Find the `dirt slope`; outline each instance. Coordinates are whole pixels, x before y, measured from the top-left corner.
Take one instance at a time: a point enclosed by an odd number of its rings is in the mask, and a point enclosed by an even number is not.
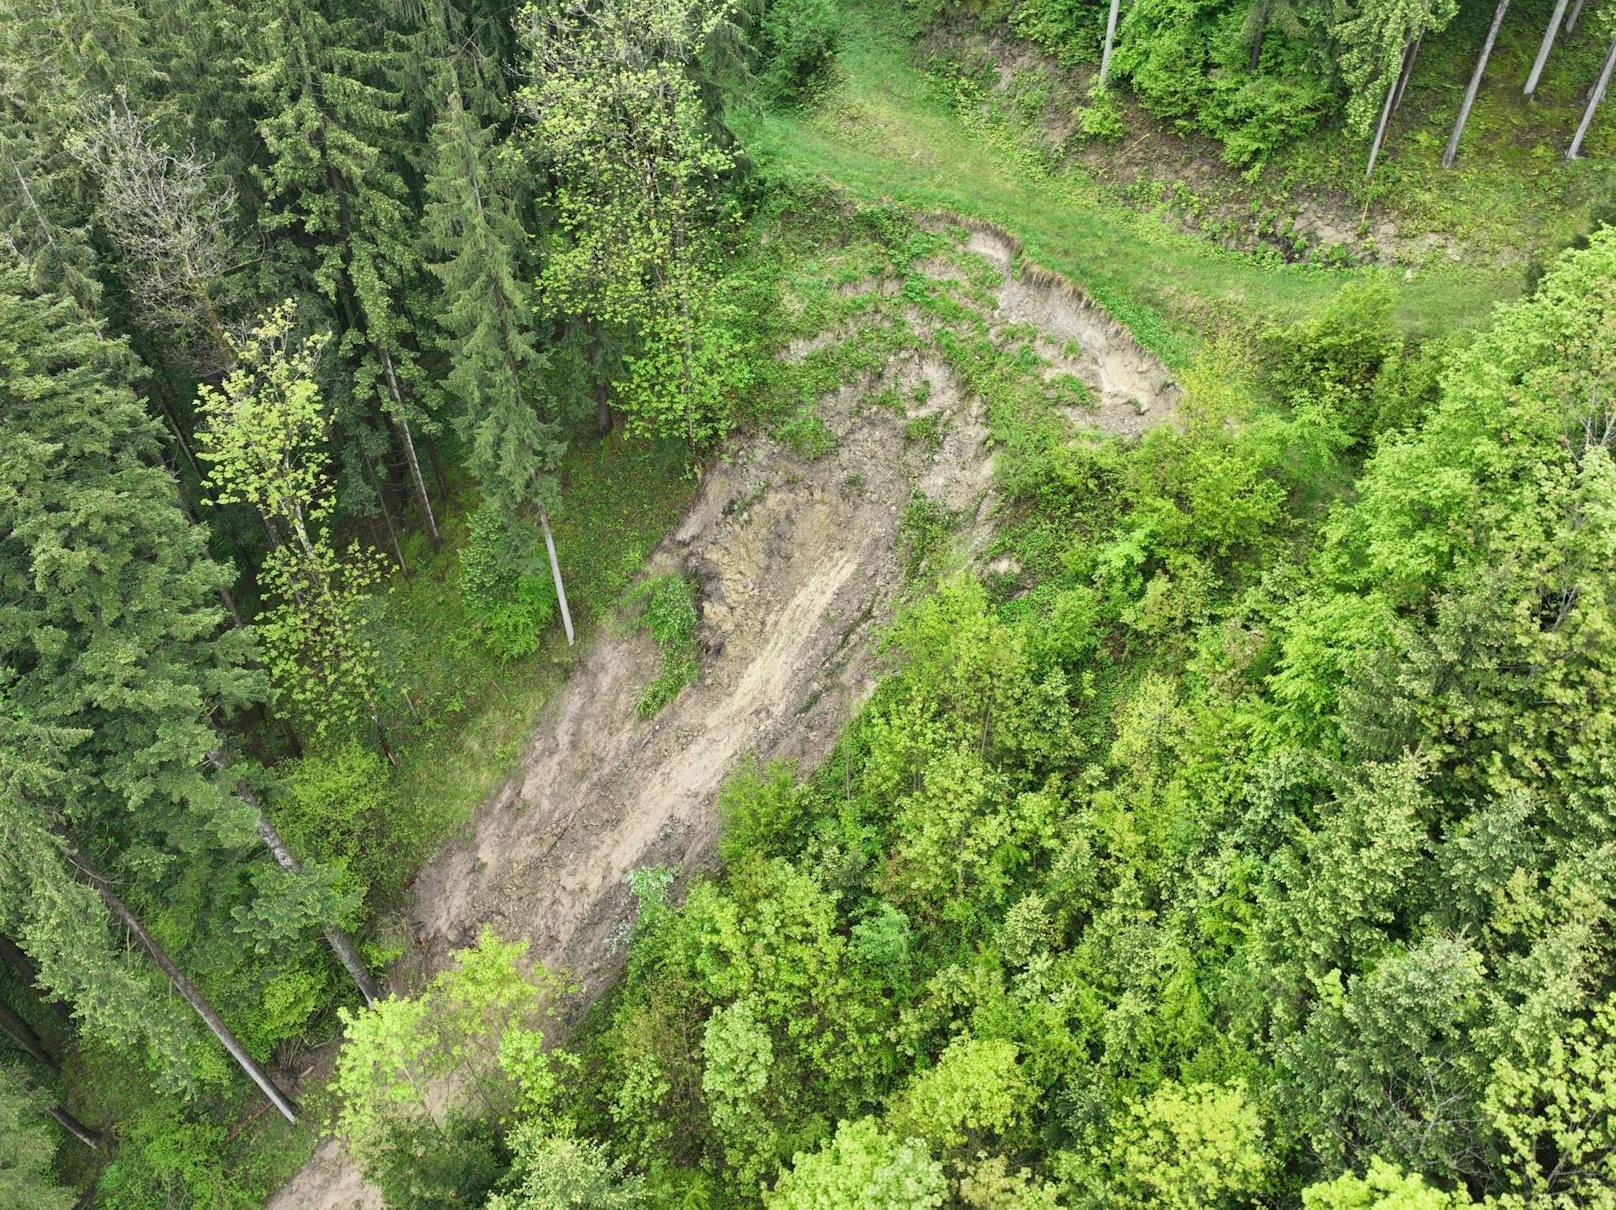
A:
[[[716,834],[714,794],[740,758],[790,758],[809,768],[824,756],[876,677],[876,632],[889,619],[903,580],[902,514],[915,488],[964,517],[961,540],[970,554],[985,547],[993,508],[992,457],[980,404],[964,396],[945,361],[911,356],[821,402],[820,414],[836,437],[835,449],[814,461],[797,457],[765,433],[750,438],[708,471],[695,507],[653,556],[653,565],[694,575],[701,585],[702,677],[652,720],[639,719],[634,704],[657,670],[659,653],[646,637],[598,635],[508,777],[480,811],[472,834],[446,847],[418,874],[411,909],[423,965],[437,967],[487,924],[506,939],[527,938],[533,958],[570,973],[583,987],[575,1015],[609,984],[620,965],[633,903],[625,879],[634,868],[661,864],[691,873],[711,865]],[[1037,324],[1049,338],[1039,346],[1056,371],[1072,372],[1089,384],[1100,405],[1083,423],[1127,435],[1168,417],[1177,393],[1166,373],[1113,323],[1058,284],[1016,280],[1010,271],[1013,247],[990,231],[976,231],[968,248],[1004,272],[995,324]],[[275,1210],[343,1210],[381,1205],[336,1142],[326,1140],[303,1170],[268,1204]],[[867,402],[890,384],[908,399],[923,380],[929,388],[905,416]],[[907,421],[941,412],[937,442],[906,440]]]

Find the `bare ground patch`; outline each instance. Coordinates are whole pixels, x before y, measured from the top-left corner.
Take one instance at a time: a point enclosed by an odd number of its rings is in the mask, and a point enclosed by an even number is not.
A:
[[[889,620],[905,579],[901,516],[916,489],[961,517],[964,549],[976,558],[987,548],[994,506],[992,448],[982,403],[967,394],[943,358],[914,352],[821,401],[819,413],[837,440],[829,454],[806,461],[766,434],[753,435],[708,469],[695,506],[652,556],[654,568],[688,573],[700,583],[702,675],[653,719],[640,719],[634,707],[659,666],[659,652],[645,636],[599,633],[521,755],[465,836],[447,846],[418,873],[410,905],[416,950],[391,981],[401,991],[490,926],[505,939],[528,939],[532,958],[570,973],[582,989],[570,1008],[572,1022],[617,975],[634,910],[626,878],[636,867],[668,866],[689,874],[713,867],[718,825],[713,805],[719,785],[743,757],[794,759],[809,769],[824,757],[877,678],[877,632]],[[967,247],[1002,274],[990,326],[1034,325],[1052,372],[1073,372],[1090,386],[1098,407],[1075,420],[1127,437],[1168,418],[1178,394],[1166,371],[1117,324],[1063,282],[1017,271],[1017,250],[1005,235],[980,227]],[[328,1139],[269,1204],[272,1210],[371,1210],[381,1203],[337,1141]],[[939,437],[926,443],[906,439],[907,425],[934,417]],[[903,411],[870,402],[889,388],[908,403]],[[824,341],[794,343],[784,358],[798,361]]]

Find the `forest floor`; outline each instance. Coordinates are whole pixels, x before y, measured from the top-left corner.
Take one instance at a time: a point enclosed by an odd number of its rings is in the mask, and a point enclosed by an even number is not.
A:
[[[635,917],[630,872],[657,867],[689,875],[712,867],[720,825],[714,803],[724,779],[747,759],[818,764],[877,679],[881,633],[910,581],[905,519],[917,493],[954,517],[953,549],[966,562],[987,562],[995,508],[992,443],[983,404],[965,393],[945,357],[909,348],[817,401],[825,437],[806,452],[764,430],[745,437],[707,469],[694,506],[650,558],[649,571],[685,574],[700,585],[700,678],[651,719],[639,717],[638,703],[662,656],[648,636],[601,627],[510,771],[464,836],[443,848],[417,875],[409,904],[416,952],[393,973],[395,989],[444,964],[486,925],[503,938],[528,940],[532,956],[580,985],[565,1014],[574,1023],[616,976]],[[979,225],[948,255],[929,257],[919,268],[936,286],[969,295],[975,282],[993,282],[978,304],[996,338],[1033,342],[1046,376],[1076,378],[1088,403],[1067,417],[1077,426],[1128,437],[1170,418],[1178,393],[1167,369],[1107,317],[1058,280],[1017,275],[1013,240]],[[342,1210],[381,1203],[335,1140],[328,1140],[269,1204],[275,1210]],[[896,300],[905,283],[885,276],[841,283],[843,295]],[[856,332],[830,332],[792,342],[782,359],[799,363],[836,341],[860,339]]]

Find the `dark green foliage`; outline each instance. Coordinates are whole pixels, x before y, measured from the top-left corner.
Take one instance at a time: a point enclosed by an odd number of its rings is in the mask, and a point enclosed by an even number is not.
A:
[[[496,658],[503,662],[525,658],[536,651],[558,607],[554,587],[547,568],[536,557],[531,545],[541,540],[529,526],[513,532],[505,514],[485,504],[472,514],[466,539],[459,551],[461,593],[468,610],[477,625],[479,636]]]
[[[759,28],[758,49],[764,63],[763,80],[766,88],[778,99],[797,100],[812,95],[833,69],[839,41],[838,16],[833,0],[773,0],[766,8]]]

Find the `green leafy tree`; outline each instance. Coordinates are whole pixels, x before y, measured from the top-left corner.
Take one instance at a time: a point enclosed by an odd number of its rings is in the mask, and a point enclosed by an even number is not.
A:
[[[1114,1173],[1108,1193],[1108,1203],[1122,1207],[1158,1207],[1164,1210],[1199,1210],[1238,1205],[1263,1188],[1269,1164],[1261,1115],[1248,1098],[1244,1086],[1189,1085],[1167,1082],[1129,1110],[1117,1129],[1110,1150]]]
[[[1302,1191],[1303,1210],[1467,1210],[1476,1204],[1462,1193],[1451,1193],[1429,1184],[1421,1175],[1404,1172],[1376,1157],[1371,1160],[1363,1177],[1349,1172],[1329,1181],[1313,1184]]]
[[[732,8],[725,0],[611,0],[597,7],[524,7],[517,22],[531,82],[517,96],[535,155],[556,175],[557,239],[547,248],[540,283],[544,305],[557,314],[584,318],[596,328],[596,348],[606,327],[627,328],[639,343],[625,397],[634,428],[684,437],[693,447],[725,431],[724,391],[733,378],[717,324],[705,232],[718,216],[710,183],[731,169],[736,155],[719,136],[695,76],[696,66],[731,32]]]
[[[487,1210],[633,1210],[652,1205],[643,1177],[625,1171],[621,1161],[613,1160],[603,1146],[590,1140],[553,1132],[540,1120],[520,1123],[509,1140],[515,1156],[501,1192],[489,1199]]]
[[[1556,1210],[1607,1205],[1616,1200],[1616,1122],[1610,1113],[1616,1082],[1616,1001],[1608,998],[1597,1004],[1590,1018],[1577,1020],[1565,1032],[1547,1037],[1541,1059],[1521,1061],[1505,1056],[1494,1070],[1484,1107],[1501,1141],[1508,1189],[1493,1200],[1503,1210],[1532,1207]]]
[[[923,1139],[941,1154],[970,1154],[991,1137],[1002,1136],[1024,1123],[1035,1094],[1018,1067],[1016,1044],[1005,1040],[964,1038],[954,1040],[931,1068],[917,1075],[888,1108],[887,1127],[900,1137]]]
[[[363,601],[381,576],[377,558],[352,545],[344,559],[335,552],[330,534],[332,508],[324,447],[326,418],[313,376],[324,342],[315,336],[293,345],[293,310],[289,302],[265,314],[241,350],[237,367],[218,387],[201,386],[198,406],[208,426],[200,436],[201,455],[210,465],[208,480],[217,503],[243,503],[257,511],[275,544],[260,570],[261,585],[274,602],[256,622],[278,696],[323,735],[366,716],[387,758],[396,764],[380,709],[376,649],[364,633]]]
[[[920,1141],[900,1139],[883,1131],[873,1118],[840,1123],[833,1138],[815,1153],[797,1153],[792,1165],[763,1200],[769,1210],[936,1210],[944,1204],[947,1187],[941,1165],[931,1158]]]
[[[419,998],[388,997],[367,1010],[340,1012],[347,1036],[332,1083],[340,1105],[334,1125],[366,1170],[388,1187],[418,1190],[429,1184],[445,1198],[486,1190],[498,1168],[493,1162],[491,1130],[546,1108],[556,1095],[561,1054],[546,1052],[543,1029],[568,985],[541,967],[526,967],[526,943],[504,943],[486,929],[474,945],[455,954],[456,965],[436,976]]]

